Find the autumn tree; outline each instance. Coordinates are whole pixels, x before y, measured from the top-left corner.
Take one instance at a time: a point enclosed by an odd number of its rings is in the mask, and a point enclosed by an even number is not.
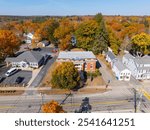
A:
[[[62,106],[60,105],[58,105],[60,104],[56,101],[53,100],[49,102],[42,105],[42,112],[45,113],[63,113],[66,111],[64,111]]]
[[[20,41],[18,37],[11,31],[7,30],[0,30],[0,58],[3,59],[7,57],[7,56],[11,56],[18,50],[20,45]]]
[[[49,19],[45,21],[46,22],[41,23],[40,27],[35,31],[35,37],[38,37],[40,42],[40,40],[47,40],[53,43],[57,42],[56,41],[56,38],[54,36],[54,32],[55,30],[58,26],[58,22],[52,19]]]
[[[75,67],[73,63],[69,62],[65,62],[61,64],[57,67],[56,68],[53,72],[52,74],[52,78],[51,81],[52,87],[56,88],[67,89],[71,89],[78,86],[80,81],[80,77],[78,71]]]
[[[132,48],[134,52],[137,52],[138,51],[144,54],[149,54],[150,52],[150,35],[145,33],[142,33],[138,34],[132,37],[131,41],[132,43]]]
[[[34,23],[30,20],[28,20],[23,23],[24,32],[27,33],[31,32],[32,33],[36,31],[39,27],[39,23]]]
[[[109,30],[109,37],[110,47],[113,51],[115,55],[116,53],[116,56],[119,52],[119,50],[121,43],[121,42],[118,37],[117,39],[117,36],[115,35],[116,34],[111,31],[113,30]]]
[[[72,35],[74,31],[74,27],[72,23],[67,19],[62,19],[59,24],[59,25],[58,29],[57,27],[54,33],[54,37],[58,39],[59,43],[60,49],[64,50],[68,48],[70,46],[71,40]]]
[[[92,49],[94,46],[96,36],[98,28],[98,25],[96,21],[94,20],[88,20],[90,21],[86,21],[82,23],[81,23],[76,31],[77,45],[77,47],[82,48],[86,50],[92,50]]]

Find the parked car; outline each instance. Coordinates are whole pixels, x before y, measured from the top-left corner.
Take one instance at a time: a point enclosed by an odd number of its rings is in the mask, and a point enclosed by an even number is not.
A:
[[[6,77],[8,77],[16,73],[17,71],[18,73],[18,69],[14,68],[12,68],[8,70],[5,74]]]
[[[20,84],[24,79],[24,77],[19,77],[21,76],[17,77],[16,81],[15,82],[15,83]]]
[[[5,78],[6,77],[1,77],[0,75],[0,84]]]
[[[41,48],[34,48],[31,50],[36,51],[41,51]]]
[[[47,62],[49,58],[50,60],[52,58],[51,55],[47,54],[44,59],[44,66]]]

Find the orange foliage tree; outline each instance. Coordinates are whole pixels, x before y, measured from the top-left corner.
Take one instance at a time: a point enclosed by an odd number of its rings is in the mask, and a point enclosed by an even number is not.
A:
[[[0,30],[0,58],[3,59],[7,57],[8,56],[10,56],[14,54],[16,50],[17,51],[19,49],[20,43],[21,43],[19,38],[11,31],[7,30]]]
[[[60,21],[60,23],[59,27],[55,30],[54,35],[55,38],[59,39],[60,47],[63,51],[64,50],[68,48],[71,41],[71,37],[73,32],[74,32],[74,26],[73,25],[75,24],[71,23],[68,19],[62,19],[64,20]]]
[[[42,107],[42,112],[47,113],[64,113],[65,112],[62,107],[63,106],[59,105],[59,103],[53,100],[49,102],[44,104]]]
[[[35,34],[37,38],[38,36],[39,40],[47,40],[53,43],[54,42],[57,40],[54,38],[54,31],[58,26],[58,22],[52,19],[49,19],[45,21],[46,22],[41,23],[39,27],[36,31]]]

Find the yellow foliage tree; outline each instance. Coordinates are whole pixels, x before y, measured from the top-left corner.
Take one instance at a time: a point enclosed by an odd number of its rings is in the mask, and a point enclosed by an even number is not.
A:
[[[134,36],[133,36],[131,40],[134,48],[138,50],[136,50],[134,51],[139,51],[145,54],[149,54],[150,52],[150,50],[148,49],[150,46],[150,35],[145,33],[140,33],[142,34],[138,34]]]
[[[53,100],[47,103],[42,106],[42,112],[47,113],[64,113],[65,112],[62,107],[63,106],[59,105],[59,103]]]

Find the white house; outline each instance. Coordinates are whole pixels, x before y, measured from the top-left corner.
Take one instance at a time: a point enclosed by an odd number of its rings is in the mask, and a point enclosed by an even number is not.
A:
[[[40,42],[36,45],[39,47],[46,47],[50,45],[50,42],[46,40]]]
[[[34,35],[34,33],[31,33],[31,32],[27,34],[24,34],[25,40],[26,43],[31,44],[33,39],[34,40],[36,41],[34,42],[39,42]]]
[[[129,54],[125,54],[123,57],[122,61],[125,66],[130,70],[133,76],[134,77],[139,80],[146,80],[150,79],[150,56],[146,55],[148,56],[139,57],[135,57],[128,53]]]
[[[115,74],[117,79],[120,80],[129,81],[131,76],[131,71],[125,67],[121,61],[117,60],[115,61],[114,61],[112,66],[112,70]]]
[[[113,52],[112,51],[108,51],[106,54],[106,61],[110,63],[112,67],[112,65],[114,60],[118,60],[117,59]]]
[[[45,57],[38,52],[34,51],[27,51],[23,53],[16,57],[8,58],[6,58],[5,63],[6,61],[7,65],[11,64],[13,68],[25,70],[33,69],[37,69],[38,68],[44,63],[44,59]]]
[[[71,38],[71,43],[74,47],[76,45],[77,41],[75,36],[73,35]]]

